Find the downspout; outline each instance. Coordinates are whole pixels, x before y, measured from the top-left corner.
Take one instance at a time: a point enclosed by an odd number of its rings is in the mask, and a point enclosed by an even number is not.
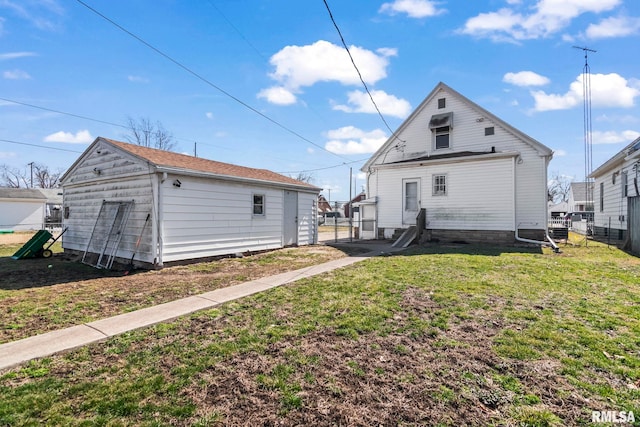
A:
[[[540,241],[519,237],[519,226],[527,223],[517,223],[517,209],[514,209],[514,224],[516,224],[515,229],[515,239],[522,242],[535,244],[543,246],[551,246],[556,254],[561,250],[548,234],[548,209],[545,209],[544,214],[545,217],[544,222],[545,235],[546,241]],[[516,156],[514,160],[514,207],[517,208],[516,176],[516,159],[520,156]],[[544,182],[547,183],[547,170],[549,158],[546,155],[543,163],[544,171]],[[544,200],[546,200],[546,187]]]
[[[158,267],[163,267],[163,257],[162,230],[162,224],[163,220],[162,209],[162,185],[167,178],[168,178],[166,172],[162,174],[162,179],[159,178],[158,174],[156,174],[157,190],[157,203],[156,210],[157,214],[155,231],[156,237],[154,240],[154,245],[156,256],[155,265]]]

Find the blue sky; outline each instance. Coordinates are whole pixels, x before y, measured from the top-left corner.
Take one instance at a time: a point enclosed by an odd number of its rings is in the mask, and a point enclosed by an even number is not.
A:
[[[125,141],[127,117],[146,117],[159,122],[176,137],[177,151],[192,154],[196,143],[198,156],[293,175],[303,171],[334,200],[349,199],[349,167],[353,169],[356,190],[365,184],[359,168],[391,133],[372,105],[340,41],[323,0],[173,0],[83,0],[86,5],[74,0],[0,0],[0,163],[25,169],[31,161],[44,163],[53,170],[66,169],[98,135]],[[598,51],[589,55],[592,93],[593,170],[640,134],[640,48],[640,3],[636,0],[390,0],[326,0],[361,73],[390,128],[394,131],[440,80],[556,152],[548,170],[582,181],[585,172],[582,92],[583,52],[571,46],[585,46]],[[94,12],[90,7],[170,57],[174,63]]]

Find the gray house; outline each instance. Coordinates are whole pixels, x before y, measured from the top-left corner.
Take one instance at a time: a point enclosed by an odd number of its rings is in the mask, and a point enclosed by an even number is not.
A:
[[[250,168],[134,145],[99,137],[87,149],[63,176],[61,182],[64,190],[63,223],[68,229],[61,243],[65,251],[82,254],[84,262],[108,269],[115,260],[133,261],[150,266],[160,267],[169,262],[278,248],[286,246],[315,244],[317,240],[317,202],[320,188],[267,170]]]

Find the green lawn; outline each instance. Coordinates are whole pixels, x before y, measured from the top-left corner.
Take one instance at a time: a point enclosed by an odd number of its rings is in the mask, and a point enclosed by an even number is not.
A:
[[[563,254],[524,249],[440,245],[408,251],[400,255],[371,259],[346,268],[144,330],[137,331],[69,353],[40,360],[0,374],[0,425],[467,425],[534,426],[591,425],[592,411],[632,411],[640,421],[640,260],[614,248],[591,242],[588,247],[563,247]]]

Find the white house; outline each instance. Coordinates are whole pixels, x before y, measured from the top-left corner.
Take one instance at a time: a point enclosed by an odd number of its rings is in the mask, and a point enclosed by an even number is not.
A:
[[[278,248],[290,245],[309,245],[317,242],[317,199],[320,189],[309,184],[267,170],[250,168],[134,145],[98,137],[60,179],[64,190],[63,223],[68,229],[61,242],[65,252],[82,253],[84,262],[108,269],[115,259],[156,266],[175,261]]]
[[[638,179],[640,166],[640,137],[631,143],[595,170],[590,176],[594,181],[594,236],[598,238],[605,238],[623,241],[627,238],[627,233],[631,225],[629,221],[629,215],[635,213],[629,206],[636,206],[640,196]]]
[[[427,236],[443,241],[490,242],[513,243],[517,240],[529,240],[542,243],[547,237],[547,166],[552,157],[552,150],[508,124],[443,83],[439,83],[427,97],[386,142],[366,163],[361,170],[367,174],[367,199],[360,203],[363,222],[362,238],[389,238],[400,230],[416,225],[417,214],[424,208],[426,215],[425,223],[418,225],[427,229]],[[371,232],[363,230],[367,220]]]
[[[568,195],[569,212],[580,212],[593,211],[594,202],[593,199],[593,182],[573,182],[570,184],[569,197]]]
[[[22,188],[0,188],[0,229],[4,229],[16,231],[33,230],[38,230],[44,227],[47,200],[47,196],[42,193],[40,189]]]

